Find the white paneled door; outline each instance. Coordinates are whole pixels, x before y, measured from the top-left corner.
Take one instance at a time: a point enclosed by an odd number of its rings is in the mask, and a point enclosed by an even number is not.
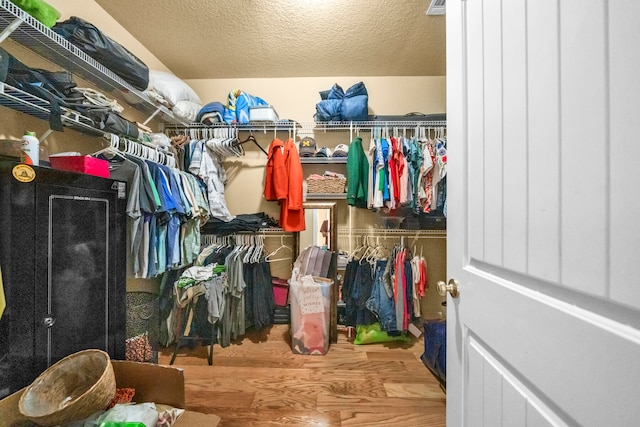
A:
[[[640,426],[640,396],[640,2],[636,0],[449,0],[447,4],[448,222],[448,276],[459,283],[459,297],[448,296],[447,419],[448,426]]]

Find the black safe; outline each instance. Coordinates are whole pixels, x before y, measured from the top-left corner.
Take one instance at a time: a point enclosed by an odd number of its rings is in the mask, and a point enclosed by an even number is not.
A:
[[[125,359],[126,296],[126,183],[87,175],[0,161],[0,264],[7,307],[0,319],[0,399],[28,385],[49,366],[68,355],[89,348],[103,349],[114,359]]]

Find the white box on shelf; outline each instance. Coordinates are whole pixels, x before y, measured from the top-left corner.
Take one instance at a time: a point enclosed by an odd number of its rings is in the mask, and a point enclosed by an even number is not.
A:
[[[269,105],[262,105],[258,106],[253,106],[249,107],[249,116],[250,122],[274,122],[279,120],[279,117],[273,106]]]

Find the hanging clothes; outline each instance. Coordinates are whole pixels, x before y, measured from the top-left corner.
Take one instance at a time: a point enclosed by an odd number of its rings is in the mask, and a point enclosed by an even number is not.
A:
[[[263,195],[266,200],[273,201],[278,200],[280,204],[280,212],[279,225],[286,231],[294,232],[305,230],[305,219],[303,205],[303,173],[298,151],[292,138],[287,139],[284,143],[277,138],[272,141],[268,151],[269,155],[266,168]]]
[[[127,238],[129,254],[134,254],[132,244],[140,230],[139,226],[142,220],[142,206],[140,192],[143,187],[141,169],[137,164],[122,155],[108,157],[104,152],[97,157],[108,161],[110,178],[127,182],[127,205],[126,209],[127,217]],[[131,256],[127,256],[127,276],[134,276],[137,272],[137,257]],[[148,199],[145,198],[145,209],[150,210]]]
[[[370,140],[369,148],[366,154],[368,165],[368,175],[367,180],[368,184],[367,195],[367,209],[373,209],[375,204],[374,202],[377,171],[375,166],[376,146],[376,140],[373,135]]]
[[[411,266],[413,281],[412,300],[413,298],[414,316],[417,317],[421,317],[421,312],[420,299],[424,297],[426,288],[428,290],[427,267],[426,260],[421,256],[415,255],[411,260]]]
[[[398,158],[399,188],[400,186],[399,203],[401,205],[406,205],[409,200],[410,189],[409,178],[409,171],[408,162],[405,154],[407,141],[403,136],[398,139]]]
[[[433,212],[446,213],[446,139],[443,128],[435,129],[436,136],[433,140],[426,137],[425,128],[419,127],[412,138],[398,135],[397,128],[394,136],[389,137],[387,128],[373,128],[367,151],[362,150],[359,137],[352,142],[347,163],[348,185],[347,201],[349,205],[393,213],[398,210],[406,208],[416,214]],[[359,168],[362,163],[366,164],[366,174],[360,173]]]
[[[209,337],[211,333],[211,326],[218,322],[225,310],[225,300],[224,296],[228,288],[228,281],[224,266],[215,264],[204,266],[194,266],[186,269],[174,283],[174,308],[173,313],[170,317],[175,321],[182,318],[178,309],[183,309],[191,307],[186,324],[177,329],[181,332],[172,334],[177,338],[184,336]],[[206,305],[199,302],[202,295],[206,299]],[[176,332],[175,323],[172,328]]]
[[[374,189],[373,194],[374,199],[373,204],[373,209],[378,209],[384,207],[384,191],[386,183],[386,169],[384,156],[382,146],[382,138],[377,138],[375,142],[374,164],[372,174],[374,178],[373,185]]]
[[[390,175],[389,166],[389,159],[391,155],[391,151],[389,141],[385,138],[380,138],[381,147],[381,151],[383,175],[380,184],[382,192],[383,200],[383,207],[391,208],[392,195],[392,186],[390,186],[391,179]]]
[[[420,300],[424,295],[426,280],[426,264],[420,264],[420,257],[414,257],[409,249],[399,245],[394,245],[387,257],[383,251],[379,251],[380,245],[374,248],[364,244],[355,250],[346,266],[342,288],[342,297],[346,307],[345,314],[346,326],[370,325],[378,322],[382,331],[395,335],[406,332],[410,323],[420,315]]]
[[[282,228],[286,231],[294,232],[305,230],[305,218],[303,206],[303,172],[299,156],[298,151],[292,138],[289,138],[285,143],[284,149],[285,159],[285,167],[288,173],[288,187],[287,198],[281,204],[280,223]]]
[[[368,189],[369,164],[362,145],[362,138],[356,137],[350,144],[347,160],[347,204],[354,206],[367,208]]]
[[[224,193],[225,191],[224,186],[227,179],[226,172],[222,164],[222,159],[207,148],[202,154],[200,170],[198,175],[205,183],[207,187],[210,215],[224,221],[230,221],[235,217],[228,211]]]
[[[388,293],[385,284],[389,279],[389,271],[388,266],[391,264],[385,259],[376,261],[375,268],[374,282],[371,294],[366,302],[366,306],[371,312],[375,314],[380,325],[381,330],[387,332],[393,332],[397,331],[395,305],[393,295]]]
[[[127,182],[128,189],[127,212],[128,219],[127,238],[128,255],[127,276],[139,278],[148,278],[160,275],[169,269],[179,268],[190,264],[200,250],[200,226],[209,219],[209,205],[203,187],[192,174],[146,159],[136,157],[110,147],[106,152],[101,152],[96,156],[109,162],[111,178]]]
[[[390,183],[390,209],[396,209],[400,204],[400,169],[401,165],[400,152],[398,145],[398,139],[393,136],[390,140],[390,153],[388,165],[389,165]]]
[[[412,138],[409,144],[408,152],[409,168],[409,173],[411,185],[411,198],[409,205],[412,210],[417,213],[419,212],[419,198],[420,188],[419,184],[420,180],[421,168],[423,161],[423,155],[418,142],[417,138]]]
[[[165,313],[168,331],[181,330],[177,325],[183,317],[180,311],[186,305],[185,290],[194,287],[191,293],[197,293],[199,288],[194,286],[202,286],[200,293],[205,295],[209,309],[203,310],[200,302],[196,302],[192,321],[189,325],[191,335],[207,339],[211,331],[210,324],[217,323],[218,343],[224,347],[229,346],[231,342],[243,336],[248,328],[261,329],[273,324],[275,304],[272,286],[272,280],[269,262],[265,261],[263,242],[254,235],[250,237],[244,235],[237,238],[237,242],[233,244],[234,236],[216,237],[217,241],[204,247],[196,257],[196,265],[187,269],[174,283],[174,287],[181,290],[173,294],[177,302],[169,314]],[[180,335],[168,333],[167,339]],[[251,239],[250,245],[246,239]]]
[[[430,213],[433,199],[433,185],[435,161],[435,157],[431,143],[424,144],[423,155],[424,160],[421,172],[422,179],[419,197],[419,204],[420,202],[422,212]]]
[[[270,145],[268,149],[268,158],[265,170],[265,182],[263,192],[263,197],[268,201],[275,201],[284,200],[287,196],[288,186],[286,182],[285,162],[284,147],[284,142],[277,138],[275,138]]]

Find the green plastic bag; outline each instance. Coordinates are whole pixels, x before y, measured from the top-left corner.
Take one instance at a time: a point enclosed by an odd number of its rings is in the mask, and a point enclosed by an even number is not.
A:
[[[41,0],[12,0],[10,1],[47,27],[51,28],[61,16],[60,12],[47,3]]]
[[[361,325],[357,327],[356,337],[354,341],[355,345],[365,344],[382,343],[386,342],[399,341],[409,343],[412,339],[404,335],[391,336],[387,334],[387,332],[381,330],[379,323],[374,323],[370,325]]]

